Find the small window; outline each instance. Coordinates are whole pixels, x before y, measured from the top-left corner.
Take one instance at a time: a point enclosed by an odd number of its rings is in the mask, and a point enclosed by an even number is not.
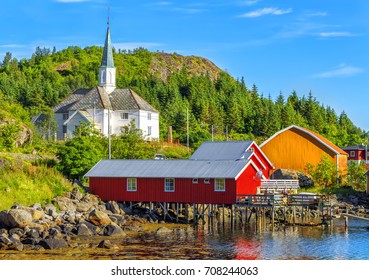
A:
[[[69,114],[67,113],[63,113],[63,120],[67,120],[69,118]]]
[[[123,120],[128,120],[128,113],[120,113],[120,118]]]
[[[355,151],[350,151],[350,157],[355,157]]]
[[[215,179],[214,184],[214,191],[219,192],[224,192],[225,190],[225,179]]]
[[[147,117],[149,121],[150,119],[151,121],[152,115],[151,117],[151,113],[148,113]]]
[[[137,190],[137,179],[135,178],[127,178],[127,191],[130,192],[136,192]]]
[[[147,128],[147,134],[150,135],[152,134],[152,128],[153,127],[149,126]]]
[[[65,125],[63,125],[63,134],[66,134],[67,132],[67,126]]]
[[[165,181],[165,192],[174,192],[175,190],[175,183],[174,178],[166,178]]]
[[[198,184],[198,178],[193,178],[192,181],[193,184]]]
[[[210,184],[210,180],[211,179],[207,178],[205,179],[204,180],[205,185],[206,184]]]

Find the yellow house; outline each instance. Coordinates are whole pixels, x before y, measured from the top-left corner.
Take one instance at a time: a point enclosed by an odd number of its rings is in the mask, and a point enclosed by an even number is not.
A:
[[[347,164],[348,154],[340,148],[338,147],[322,136],[310,130],[297,126],[293,125],[278,132],[260,145],[261,149],[274,165],[276,169],[288,169],[304,171],[305,168],[308,163],[315,165],[319,163],[323,155],[328,155],[329,159],[335,164],[337,171],[345,172],[347,169]]]

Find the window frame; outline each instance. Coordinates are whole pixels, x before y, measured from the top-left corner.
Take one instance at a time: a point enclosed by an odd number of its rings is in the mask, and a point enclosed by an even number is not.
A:
[[[205,178],[204,180],[204,184],[210,184],[211,182],[210,178]]]
[[[225,192],[226,190],[226,185],[225,178],[215,178],[214,181],[214,191],[217,192]],[[218,183],[221,182],[221,184]]]
[[[356,152],[354,151],[350,151],[350,157],[356,157]]]
[[[128,120],[129,118],[129,113],[127,112],[120,112],[120,119],[123,120]]]
[[[152,113],[148,112],[147,117],[148,120],[151,120],[152,118]]]
[[[199,182],[198,178],[193,178],[192,180],[192,184],[198,184]]]
[[[147,135],[150,135],[148,136],[152,135],[152,126],[148,126],[147,129]]]
[[[127,178],[126,183],[126,191],[129,192],[137,192],[137,178],[129,177],[131,178]],[[134,186],[133,187],[132,182],[134,182]]]
[[[164,192],[175,192],[175,178],[165,178],[164,181]],[[170,183],[170,185],[167,184]]]

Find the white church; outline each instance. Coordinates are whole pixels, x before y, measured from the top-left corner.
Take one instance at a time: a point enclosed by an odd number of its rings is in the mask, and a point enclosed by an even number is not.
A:
[[[159,140],[159,112],[132,90],[128,88],[120,89],[116,88],[116,69],[114,65],[112,46],[110,35],[110,29],[108,24],[101,65],[99,69],[99,78],[97,87],[89,89],[78,89],[60,103],[54,107],[55,116],[57,123],[57,129],[56,138],[60,140],[73,137],[74,129],[82,122],[88,122],[106,136],[114,134],[119,135],[123,127],[130,124],[132,119],[137,127],[141,130],[146,141]]]

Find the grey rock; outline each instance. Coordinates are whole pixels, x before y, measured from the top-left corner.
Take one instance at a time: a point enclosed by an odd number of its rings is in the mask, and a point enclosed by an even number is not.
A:
[[[79,236],[90,236],[94,235],[92,231],[88,228],[86,224],[82,224],[77,227],[77,232],[75,233]]]
[[[45,249],[59,249],[68,247],[68,246],[67,242],[63,239],[59,238],[51,238],[47,239],[44,239],[40,241],[38,245],[42,246]]]
[[[104,234],[108,236],[126,236],[126,234],[123,229],[116,224],[114,223],[109,224],[111,225],[106,226],[104,230]]]
[[[11,228],[23,228],[30,225],[32,222],[32,215],[28,212],[24,210],[20,209],[12,209],[0,212],[0,225],[4,227]]]
[[[114,214],[120,214],[120,209],[118,203],[114,201],[109,201],[105,203],[105,205],[106,209],[110,211]]]

